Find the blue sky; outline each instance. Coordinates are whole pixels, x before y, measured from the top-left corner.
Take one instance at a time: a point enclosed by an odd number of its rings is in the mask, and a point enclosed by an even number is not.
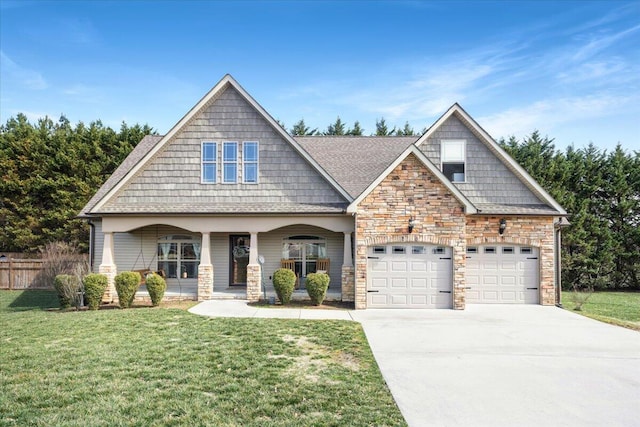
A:
[[[0,122],[22,111],[31,121],[46,115],[56,119],[63,113],[74,123],[98,120],[117,129],[121,122],[147,124],[163,134],[228,72],[271,114],[289,128],[302,117],[308,125],[323,130],[339,116],[350,125],[359,120],[367,135],[375,131],[375,120],[383,116],[390,125],[403,126],[406,120],[418,131],[431,124],[457,101],[496,139],[513,135],[520,139],[536,129],[554,139],[559,149],[571,144],[581,148],[592,142],[599,148],[612,150],[619,141],[626,150],[640,150],[640,2],[612,1],[470,1],[464,2],[382,1],[220,2],[200,1],[0,1]]]

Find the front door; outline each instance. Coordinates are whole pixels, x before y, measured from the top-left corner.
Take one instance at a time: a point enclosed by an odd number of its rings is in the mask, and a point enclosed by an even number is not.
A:
[[[230,235],[230,286],[246,285],[247,281],[247,266],[249,262],[250,239],[250,235]]]

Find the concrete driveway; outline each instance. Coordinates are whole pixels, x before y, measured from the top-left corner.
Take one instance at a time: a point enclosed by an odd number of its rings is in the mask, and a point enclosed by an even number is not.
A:
[[[410,426],[537,426],[640,426],[640,333],[595,321],[555,307],[494,305],[471,305],[464,311],[440,310],[368,310],[351,312],[353,319],[362,323],[375,357],[395,399]]]

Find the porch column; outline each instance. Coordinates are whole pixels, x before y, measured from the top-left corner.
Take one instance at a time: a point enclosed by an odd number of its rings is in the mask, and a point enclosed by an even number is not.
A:
[[[102,260],[98,270],[100,274],[104,274],[108,280],[108,286],[102,298],[103,302],[112,302],[117,301],[117,293],[115,287],[114,280],[117,273],[117,267],[114,262],[114,249],[113,232],[104,232]]]
[[[247,266],[247,288],[246,292],[247,300],[252,301],[257,301],[260,299],[261,287],[261,267],[258,261],[258,233],[250,233],[250,242],[249,263]]]
[[[197,299],[200,301],[211,299],[213,292],[213,281],[214,277],[213,266],[211,262],[210,249],[210,232],[203,232],[202,235],[201,251],[200,256],[200,263],[198,267],[198,282]]]
[[[341,277],[342,301],[355,301],[355,281],[353,261],[351,238],[352,232],[344,232],[343,259]]]

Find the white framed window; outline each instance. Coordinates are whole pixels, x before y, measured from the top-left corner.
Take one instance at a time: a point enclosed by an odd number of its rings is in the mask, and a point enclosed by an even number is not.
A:
[[[157,248],[157,264],[158,270],[163,270],[167,279],[197,279],[198,275],[198,266],[200,262],[201,242],[197,239],[191,236],[185,235],[168,235],[158,239]]]
[[[305,278],[307,274],[317,272],[317,260],[320,258],[327,258],[327,253],[326,240],[324,237],[308,235],[296,235],[283,239],[283,244],[282,259],[295,259],[295,272],[298,277]]]
[[[238,142],[223,142],[223,163],[222,167],[223,171],[223,183],[237,183],[238,179]]]
[[[243,183],[258,183],[258,170],[259,148],[258,142],[248,141],[243,143],[242,147],[243,179]]]
[[[217,182],[217,171],[218,167],[217,156],[217,143],[205,141],[201,145],[201,183],[214,184]]]
[[[441,140],[441,169],[444,175],[452,182],[465,182],[466,144],[466,140]]]

